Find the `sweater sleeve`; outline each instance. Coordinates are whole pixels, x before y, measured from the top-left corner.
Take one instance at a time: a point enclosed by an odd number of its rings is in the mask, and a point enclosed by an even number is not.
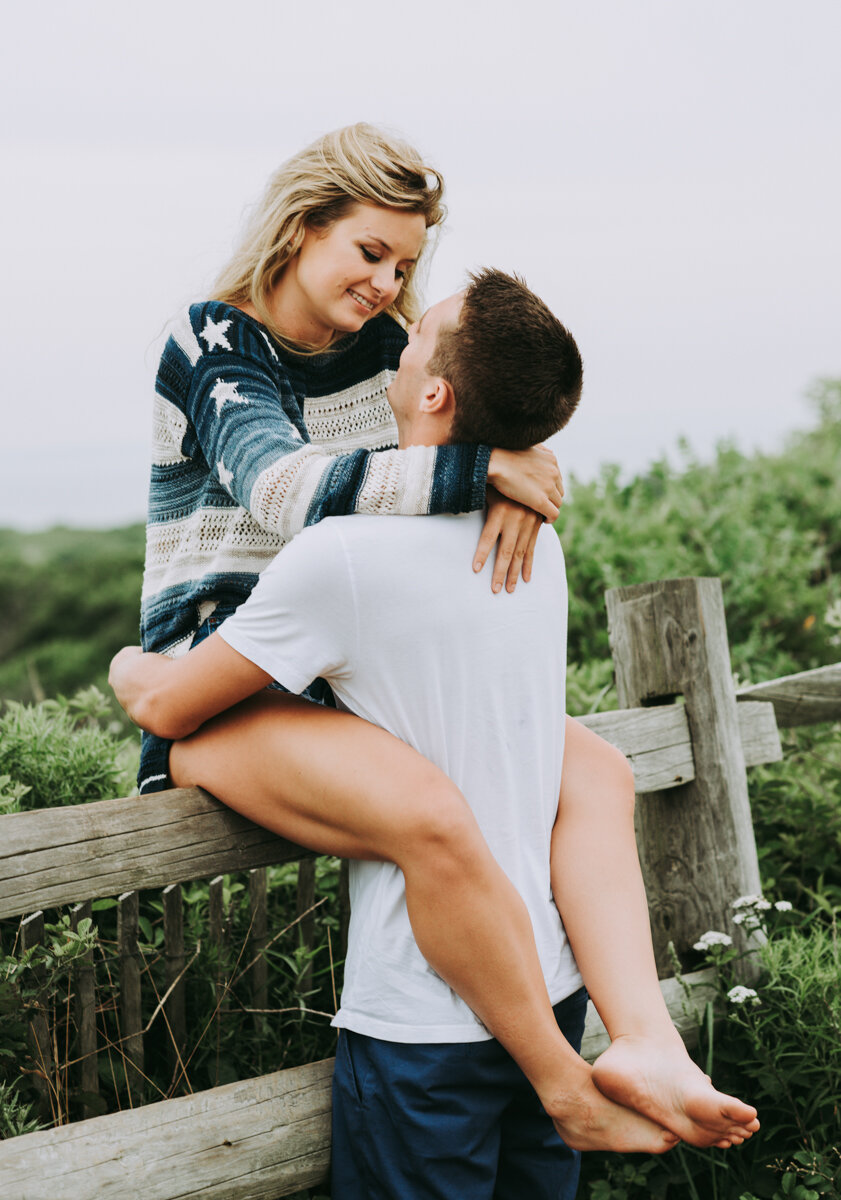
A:
[[[255,330],[236,338],[225,329],[218,333],[210,352],[200,354],[194,363],[186,413],[192,435],[185,438],[185,454],[202,453],[211,472],[239,505],[248,510],[259,525],[286,540],[327,516],[355,513],[414,515],[471,511],[483,507],[490,447],[465,445],[368,451],[360,448],[334,455],[311,443],[292,384],[274,362],[271,344]],[[223,323],[214,322],[212,333]]]

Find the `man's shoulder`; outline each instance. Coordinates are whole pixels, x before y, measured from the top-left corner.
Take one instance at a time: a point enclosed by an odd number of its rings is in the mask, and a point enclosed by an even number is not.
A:
[[[429,552],[442,556],[449,545],[457,555],[462,545],[478,541],[486,516],[482,510],[458,514],[412,515],[354,514],[328,517],[304,532],[309,535],[317,535],[319,540],[342,546],[349,552],[366,546],[385,557],[397,546],[404,544],[417,553]],[[544,526],[538,535],[536,553],[545,559],[563,563],[563,553],[557,533],[549,526]]]
[[[328,517],[298,534],[278,557],[290,567],[322,579],[345,572],[358,582],[366,578],[374,586],[377,581],[390,580],[394,590],[430,587],[438,590],[452,586],[461,592],[479,584],[490,593],[490,575],[493,564],[493,554],[481,574],[477,577],[470,566],[484,523],[482,511],[456,515],[448,514],[413,516],[358,514]],[[564,559],[560,542],[554,530],[547,527],[541,530],[537,541],[532,582],[517,589],[524,594],[530,588],[534,599],[545,589],[556,590],[564,574]]]
[[[472,512],[463,514],[407,515],[359,514],[331,517],[320,522],[318,528],[327,527],[329,537],[344,547],[347,553],[368,551],[372,554],[385,560],[398,548],[404,546],[419,554],[426,552],[427,547],[442,550],[444,545],[477,538],[483,522],[482,513]]]

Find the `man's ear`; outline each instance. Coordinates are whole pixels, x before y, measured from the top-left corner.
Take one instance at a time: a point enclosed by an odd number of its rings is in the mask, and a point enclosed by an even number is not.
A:
[[[455,411],[455,399],[452,385],[446,380],[441,377],[432,376],[427,381],[419,407],[421,412],[435,416],[452,416]]]

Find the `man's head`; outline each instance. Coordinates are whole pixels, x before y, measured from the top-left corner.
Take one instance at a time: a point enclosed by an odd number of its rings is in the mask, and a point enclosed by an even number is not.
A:
[[[579,401],[582,383],[582,364],[575,340],[541,300],[518,278],[488,268],[473,275],[467,289],[430,308],[409,332],[409,343],[401,356],[400,369],[388,392],[401,432],[401,444],[454,442],[483,443],[508,449],[521,449],[541,442],[566,424]]]

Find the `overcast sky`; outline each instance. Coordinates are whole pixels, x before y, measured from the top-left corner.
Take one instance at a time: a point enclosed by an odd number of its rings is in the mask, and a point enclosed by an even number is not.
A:
[[[450,217],[431,272],[428,296],[433,301],[460,287],[466,269],[486,264],[519,271],[575,333],[585,360],[585,392],[579,412],[555,446],[565,472],[589,479],[609,460],[634,473],[685,437],[702,457],[723,437],[769,449],[812,418],[804,395],[819,375],[841,375],[841,71],[841,7],[836,0],[589,0],[519,0],[517,4],[443,2],[212,0],[16,4],[4,0],[0,79],[4,186],[1,193],[4,468],[0,485],[0,523],[35,528],[54,523],[109,525],[143,517],[153,379],[164,323],[184,304],[201,297],[233,245],[243,212],[277,163],[329,128],[365,119],[399,130],[445,173]]]

